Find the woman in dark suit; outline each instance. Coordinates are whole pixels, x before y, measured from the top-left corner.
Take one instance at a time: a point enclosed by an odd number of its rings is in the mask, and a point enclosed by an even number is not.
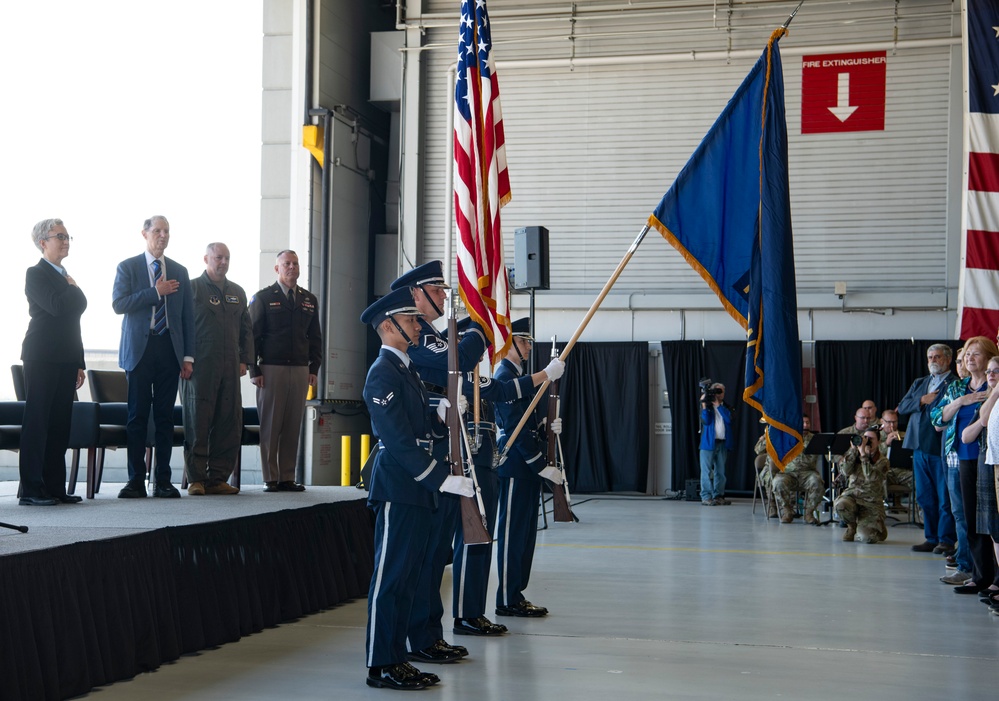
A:
[[[62,503],[79,503],[82,497],[67,495],[65,454],[68,448],[74,393],[86,378],[80,320],[87,305],[86,297],[61,264],[69,253],[71,239],[61,219],[46,219],[35,225],[32,232],[32,240],[42,253],[42,260],[27,270],[25,291],[29,304],[30,321],[22,347],[26,397],[19,456],[20,486],[19,505],[47,506]]]

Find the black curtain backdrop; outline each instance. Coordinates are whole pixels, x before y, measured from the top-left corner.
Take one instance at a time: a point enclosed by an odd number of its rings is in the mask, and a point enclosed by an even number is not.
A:
[[[672,490],[683,491],[687,479],[700,479],[699,449],[700,439],[700,391],[697,383],[703,378],[722,383],[726,389],[725,403],[734,408],[733,419],[733,430],[736,440],[734,449],[729,452],[726,470],[727,481],[726,494],[752,494],[755,477],[753,466],[753,448],[763,430],[760,413],[742,401],[744,382],[746,343],[742,341],[665,341],[662,346],[665,376],[672,417]]]
[[[815,346],[815,363],[820,422],[822,432],[835,432],[854,423],[855,410],[867,399],[873,399],[881,412],[888,408],[896,408],[914,380],[927,374],[926,351],[930,345],[940,342],[950,346],[955,354],[964,341],[954,340],[939,341],[902,339],[897,340],[847,341],[816,341]],[[901,429],[905,427],[906,417],[900,417]]]
[[[590,342],[574,344],[566,365],[566,370],[560,382],[561,414],[565,428],[562,437],[569,487],[571,493],[636,492],[644,493],[647,487],[649,451],[649,363],[647,342]],[[551,343],[536,343],[535,348],[535,367],[542,368],[549,362]]]
[[[373,518],[363,499],[259,515],[222,522],[161,529],[146,533],[0,557],[0,700],[34,701],[64,699],[85,694],[95,687],[135,676],[191,652],[234,641],[243,636],[366,595],[373,567]]]

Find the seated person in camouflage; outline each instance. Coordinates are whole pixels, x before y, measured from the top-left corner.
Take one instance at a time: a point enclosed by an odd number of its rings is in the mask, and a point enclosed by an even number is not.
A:
[[[816,513],[821,502],[825,487],[824,482],[818,470],[817,456],[802,453],[785,467],[784,471],[780,472],[768,457],[761,473],[761,478],[771,498],[768,504],[768,517],[775,517],[779,514],[783,523],[791,523],[796,513],[795,497],[796,492],[804,492],[804,518],[806,523],[813,524],[818,523]],[[803,445],[807,446],[813,435],[810,430],[810,417],[803,415]],[[755,448],[757,456],[765,451],[765,436],[761,436]]]
[[[835,503],[835,509],[847,527],[842,540],[848,542],[854,541],[858,531],[866,543],[876,543],[887,539],[887,530],[885,524],[885,479],[888,468],[887,459],[880,453],[880,437],[877,429],[871,428],[862,434],[861,446],[853,445],[842,458],[841,469],[848,480],[847,487]]]
[[[887,455],[888,449],[893,446],[901,448],[906,433],[898,429],[898,412],[887,408],[882,414],[880,436],[882,447]],[[889,466],[886,482],[886,486],[893,486],[897,485],[906,487],[911,491],[913,487],[913,471],[909,469],[898,468]]]

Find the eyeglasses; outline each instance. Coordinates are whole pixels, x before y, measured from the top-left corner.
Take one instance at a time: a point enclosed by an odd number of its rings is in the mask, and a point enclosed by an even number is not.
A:
[[[60,241],[72,241],[73,237],[67,234],[58,233],[53,235],[45,237],[46,238],[42,240],[47,240],[55,238]]]
[[[987,369],[986,372],[987,375],[999,375],[999,369]]]

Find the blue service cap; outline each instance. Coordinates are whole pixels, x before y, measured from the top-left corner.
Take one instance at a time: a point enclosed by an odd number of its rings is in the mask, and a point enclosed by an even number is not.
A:
[[[523,317],[523,318],[513,321],[511,325],[512,329],[512,335],[526,338],[533,341],[530,329],[530,317]]]
[[[443,263],[439,260],[434,260],[419,266],[402,275],[391,284],[391,289],[395,290],[406,287],[416,287],[427,284],[447,289],[451,289],[445,282],[443,271]]]
[[[398,314],[420,316],[421,312],[415,307],[411,289],[406,287],[393,291],[380,298],[363,311],[360,317],[362,323],[376,326],[386,319]]]

